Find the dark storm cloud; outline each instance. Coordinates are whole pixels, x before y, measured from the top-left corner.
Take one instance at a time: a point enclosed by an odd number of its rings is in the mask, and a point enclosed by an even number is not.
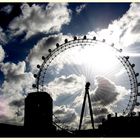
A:
[[[59,114],[63,114],[64,112],[64,110],[62,109],[58,109],[53,113],[58,115]]]
[[[30,52],[27,59],[28,59],[28,60],[31,64],[32,62],[33,61],[37,59],[41,59],[42,56],[46,56],[48,54],[47,50],[50,48],[56,47],[55,46],[55,45],[58,41],[59,43],[59,36],[55,35],[53,36],[46,37],[39,41]]]
[[[93,114],[95,115],[108,114],[109,113],[107,108],[103,107],[105,108],[101,107],[103,108],[94,107],[96,108],[93,108]]]
[[[21,100],[14,100],[9,103],[10,106],[20,107],[24,106],[24,99],[19,99]]]
[[[101,123],[104,118],[105,120],[106,116],[107,115],[100,115],[94,118],[95,123]]]
[[[29,54],[27,58],[25,59],[29,62],[31,69],[31,70],[35,68],[37,64],[41,64],[42,62],[42,56],[47,56],[48,54],[48,49],[52,49],[56,48],[56,43],[60,42],[59,43],[59,44],[63,43],[65,38],[69,38],[69,37],[64,35],[60,33],[60,34],[51,35],[47,37],[45,37],[38,42],[34,47],[35,48],[31,49]]]
[[[102,120],[106,118],[109,113],[110,115],[110,113],[108,109],[109,108],[101,107],[103,108],[97,107],[95,108],[93,108],[94,120],[94,121],[97,125],[102,122]]]
[[[76,114],[75,112],[67,112],[67,113],[64,117],[62,121],[62,122],[66,123],[70,123],[74,121],[75,120],[77,115]]]
[[[103,122],[101,121],[106,118],[106,115],[99,115],[95,117],[94,118],[94,126],[96,127]],[[82,127],[84,128],[82,129],[92,129],[91,123],[91,119],[89,115],[84,121],[84,123]]]
[[[54,113],[58,120],[56,120],[56,123],[61,123],[59,122],[64,123],[70,123],[74,121],[75,120],[77,115],[76,114],[75,110],[67,107],[65,106],[61,106],[57,108],[54,112]]]
[[[102,105],[108,105],[112,103],[117,100],[117,97],[119,94],[117,91],[115,84],[113,83],[109,80],[103,77],[96,77],[97,85],[97,87],[95,91],[95,94],[92,95],[91,99],[93,102],[97,102]]]

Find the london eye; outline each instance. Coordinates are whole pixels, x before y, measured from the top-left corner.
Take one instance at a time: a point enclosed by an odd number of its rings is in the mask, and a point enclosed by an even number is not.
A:
[[[122,49],[118,47],[113,44],[109,44],[104,40],[97,39],[96,37],[88,38],[85,36],[81,38],[75,36],[72,40],[65,39],[63,44],[57,43],[55,49],[48,49],[46,56],[42,56],[42,64],[37,65],[38,71],[34,76],[36,79],[36,83],[32,86],[39,92],[48,92],[52,96],[53,100],[53,122],[59,129],[63,129],[71,131],[81,129],[93,129],[93,119],[95,127],[96,127],[100,124],[102,119],[105,118],[106,114],[114,114],[116,113],[121,116],[129,116],[134,110],[135,106],[140,105],[137,101],[137,97],[139,96],[138,86],[140,86],[137,79],[140,73],[136,73],[134,69],[135,65],[130,62],[129,57],[124,55]],[[84,98],[85,93],[88,93],[89,106],[86,98]],[[88,82],[90,83],[87,92],[85,86]]]

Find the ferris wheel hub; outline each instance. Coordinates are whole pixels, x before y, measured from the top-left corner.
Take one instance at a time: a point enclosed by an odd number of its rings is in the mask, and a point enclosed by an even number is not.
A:
[[[86,86],[84,86],[88,89],[89,89],[90,83],[91,82],[86,82]]]

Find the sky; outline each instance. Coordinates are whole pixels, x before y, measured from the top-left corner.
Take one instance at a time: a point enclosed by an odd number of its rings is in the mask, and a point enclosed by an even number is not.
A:
[[[35,83],[34,73],[37,73],[36,64],[42,64],[41,56],[48,56],[48,49],[54,49],[57,42],[61,45],[63,43],[65,38],[71,40],[76,34],[80,39],[86,34],[89,38],[95,36],[101,40],[105,39],[108,44],[114,43],[117,48],[122,48],[126,54],[131,55],[131,63],[136,63],[135,71],[139,72],[140,67],[139,63],[140,49],[139,47],[140,43],[139,39],[140,37],[140,4],[138,3],[0,3],[0,30],[0,122],[16,124],[23,124],[24,108],[24,100],[28,93],[36,90],[32,88],[32,84]],[[78,126],[81,108],[84,92],[85,81],[90,80],[91,84],[91,88],[90,90],[92,103],[95,122],[98,124],[108,113],[121,112],[126,107],[130,93],[130,90],[128,76],[122,65],[119,62],[112,54],[106,51],[104,44],[97,44],[90,50],[81,46],[78,48],[68,50],[57,57],[51,64],[45,76],[45,90],[52,95],[54,102],[54,112],[59,119],[66,124],[74,128]],[[87,116],[84,121],[83,129],[90,128],[89,114],[87,110]],[[98,50],[99,55],[95,54]],[[87,104],[85,109],[88,110]],[[140,110],[137,107],[136,110]]]

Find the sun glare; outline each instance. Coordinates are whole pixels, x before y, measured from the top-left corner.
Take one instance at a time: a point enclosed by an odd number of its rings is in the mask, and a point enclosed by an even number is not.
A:
[[[118,61],[115,55],[115,51],[109,46],[94,45],[96,46],[91,47],[93,46],[87,46],[83,49],[82,54],[78,55],[81,56],[78,58],[83,59],[84,59],[84,62],[93,69],[94,69],[94,71],[99,73],[100,71],[100,73],[108,71],[117,66]]]

